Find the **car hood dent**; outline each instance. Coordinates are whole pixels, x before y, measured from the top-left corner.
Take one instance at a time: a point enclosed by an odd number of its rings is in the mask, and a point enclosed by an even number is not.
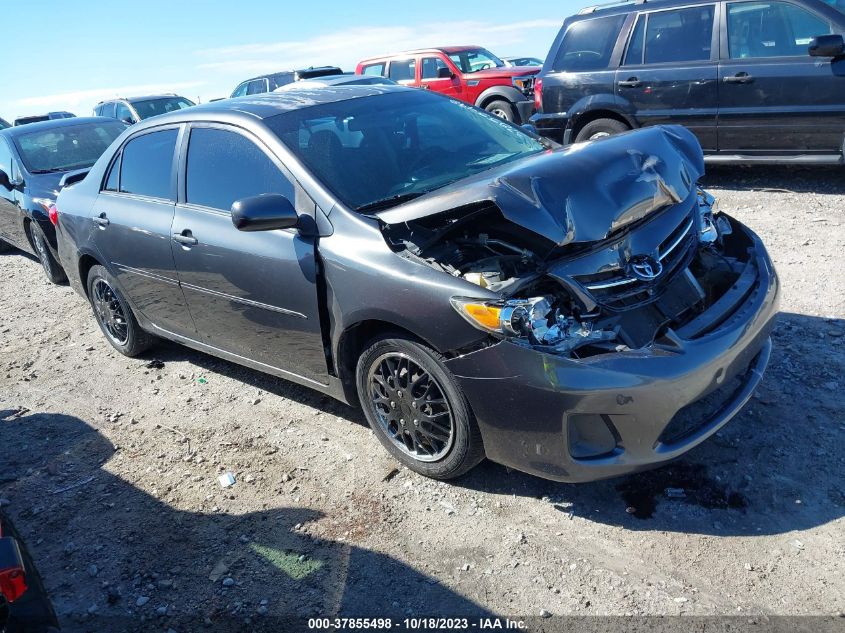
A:
[[[696,139],[689,131],[677,125],[640,130],[531,157],[463,179],[412,201],[379,213],[378,217],[387,224],[398,224],[456,209],[488,202],[495,204],[509,221],[550,241],[553,247],[603,240],[618,229],[687,199],[704,173],[703,155]]]

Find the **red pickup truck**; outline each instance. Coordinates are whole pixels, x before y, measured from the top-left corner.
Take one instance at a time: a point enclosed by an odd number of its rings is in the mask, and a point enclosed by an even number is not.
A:
[[[500,59],[485,49],[477,46],[458,46],[415,50],[367,59],[358,63],[356,73],[363,75],[374,75],[387,77],[401,84],[439,92],[485,109],[495,115],[515,123],[527,123],[534,110],[534,78],[540,72],[540,67],[518,67],[508,66]]]

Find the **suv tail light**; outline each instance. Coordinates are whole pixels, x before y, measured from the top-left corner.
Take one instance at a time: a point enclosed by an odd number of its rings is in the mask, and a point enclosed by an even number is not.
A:
[[[58,210],[55,204],[50,206],[48,210],[48,216],[50,221],[54,226],[58,226]]]
[[[536,77],[534,84],[534,102],[537,112],[542,112],[542,91],[543,81],[542,77]]]

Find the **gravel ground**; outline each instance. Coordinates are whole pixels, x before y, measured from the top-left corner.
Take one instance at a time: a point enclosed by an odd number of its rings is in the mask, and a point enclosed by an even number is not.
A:
[[[140,359],[127,359],[114,352],[102,337],[85,302],[67,287],[49,285],[36,261],[16,253],[0,255],[0,502],[26,539],[62,621],[68,629],[190,630],[189,622],[259,624],[280,616],[469,614],[538,615],[558,614],[833,615],[845,611],[845,420],[841,414],[845,379],[845,280],[841,266],[845,249],[845,181],[841,170],[712,169],[705,182],[725,209],[763,235],[782,278],[784,294],[772,361],[763,384],[747,408],[718,435],[667,468],[627,478],[577,486],[552,483],[486,463],[455,483],[438,483],[396,467],[365,424],[362,413],[308,390],[175,345],[163,344]],[[238,483],[224,490],[216,478],[231,471]],[[666,498],[666,487],[685,488],[687,498]]]

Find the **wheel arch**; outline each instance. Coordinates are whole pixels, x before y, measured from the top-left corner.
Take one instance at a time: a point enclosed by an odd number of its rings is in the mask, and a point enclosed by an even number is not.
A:
[[[88,280],[88,275],[92,267],[96,265],[104,265],[98,259],[89,253],[82,253],[79,259],[78,266],[79,278],[86,297],[89,297],[88,287],[87,278]]]
[[[496,100],[505,100],[512,104],[517,102],[526,100],[526,97],[518,90],[512,86],[498,85],[486,89],[478,96],[475,102],[476,107],[485,108],[492,102]]]
[[[582,113],[574,118],[570,127],[571,130],[570,134],[573,141],[584,127],[588,124],[599,119],[612,119],[624,124],[630,129],[637,127],[635,122],[625,115],[615,110],[609,109],[593,109]]]

